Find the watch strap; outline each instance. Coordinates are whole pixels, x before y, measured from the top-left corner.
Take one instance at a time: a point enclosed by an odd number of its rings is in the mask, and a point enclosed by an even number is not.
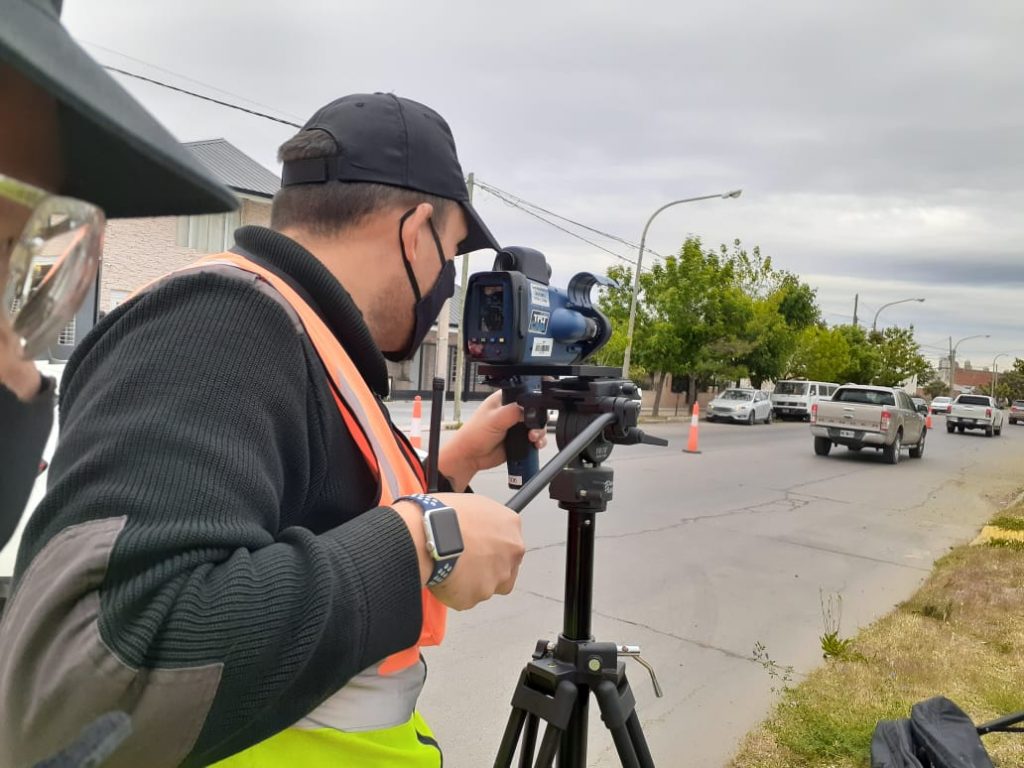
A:
[[[440,561],[431,555],[433,567],[432,572],[427,582],[428,587],[436,586],[445,581],[454,569],[458,555]],[[423,493],[401,496],[394,501],[409,501],[419,506],[424,515],[430,510],[446,508],[450,507],[429,494]]]

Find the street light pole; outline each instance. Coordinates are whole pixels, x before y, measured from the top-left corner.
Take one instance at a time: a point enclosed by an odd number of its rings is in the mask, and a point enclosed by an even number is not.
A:
[[[681,204],[717,198],[724,199],[736,199],[742,194],[742,188],[728,192],[687,198],[673,201],[658,208],[649,218],[646,223],[641,236],[633,284],[627,332],[627,342],[624,355],[622,374],[623,378],[628,378],[631,359],[640,276],[646,238],[649,228],[657,215],[668,208]]]
[[[950,355],[950,394],[953,395],[953,391],[955,380],[955,369],[956,351],[961,343],[968,340],[980,338],[990,338],[990,334],[979,334],[961,338],[955,345],[951,344]],[[949,340],[952,341],[952,336]]]
[[[993,371],[992,392],[992,396],[995,397],[996,395],[995,391],[998,380],[997,366],[997,362],[999,358],[1004,356],[1008,356],[1012,353],[1000,353],[994,357],[993,362]]]
[[[877,319],[882,310],[888,307],[903,303],[912,302],[920,302],[922,303],[926,300],[923,298],[908,298],[884,304],[876,311],[872,324],[872,333],[876,332],[877,328]]]

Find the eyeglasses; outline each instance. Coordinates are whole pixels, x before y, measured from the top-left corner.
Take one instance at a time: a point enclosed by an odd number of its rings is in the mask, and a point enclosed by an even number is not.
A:
[[[97,273],[101,258],[105,218],[100,208],[76,199],[52,195],[44,190],[0,174],[0,198],[29,210],[28,219],[19,238],[10,245],[9,260],[6,278],[0,271],[0,311],[9,312],[15,334],[20,338],[25,358],[32,358],[52,344],[58,333],[71,319],[81,304]],[[0,257],[0,269],[8,259]]]

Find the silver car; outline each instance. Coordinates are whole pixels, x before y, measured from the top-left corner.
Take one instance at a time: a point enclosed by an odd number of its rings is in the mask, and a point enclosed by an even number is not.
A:
[[[773,411],[771,402],[767,393],[757,390],[745,388],[731,388],[722,392],[708,404],[706,417],[707,421],[732,421],[741,422],[752,425],[760,420],[769,425],[773,419]]]

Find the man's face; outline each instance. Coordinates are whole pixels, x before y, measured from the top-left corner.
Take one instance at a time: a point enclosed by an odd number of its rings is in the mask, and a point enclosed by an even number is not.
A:
[[[0,104],[4,104],[4,116],[0,123],[0,173],[43,189],[55,191],[61,183],[61,166],[57,103],[51,96],[9,66],[0,63]],[[20,235],[31,212],[0,197],[0,290],[6,280],[11,247]]]

